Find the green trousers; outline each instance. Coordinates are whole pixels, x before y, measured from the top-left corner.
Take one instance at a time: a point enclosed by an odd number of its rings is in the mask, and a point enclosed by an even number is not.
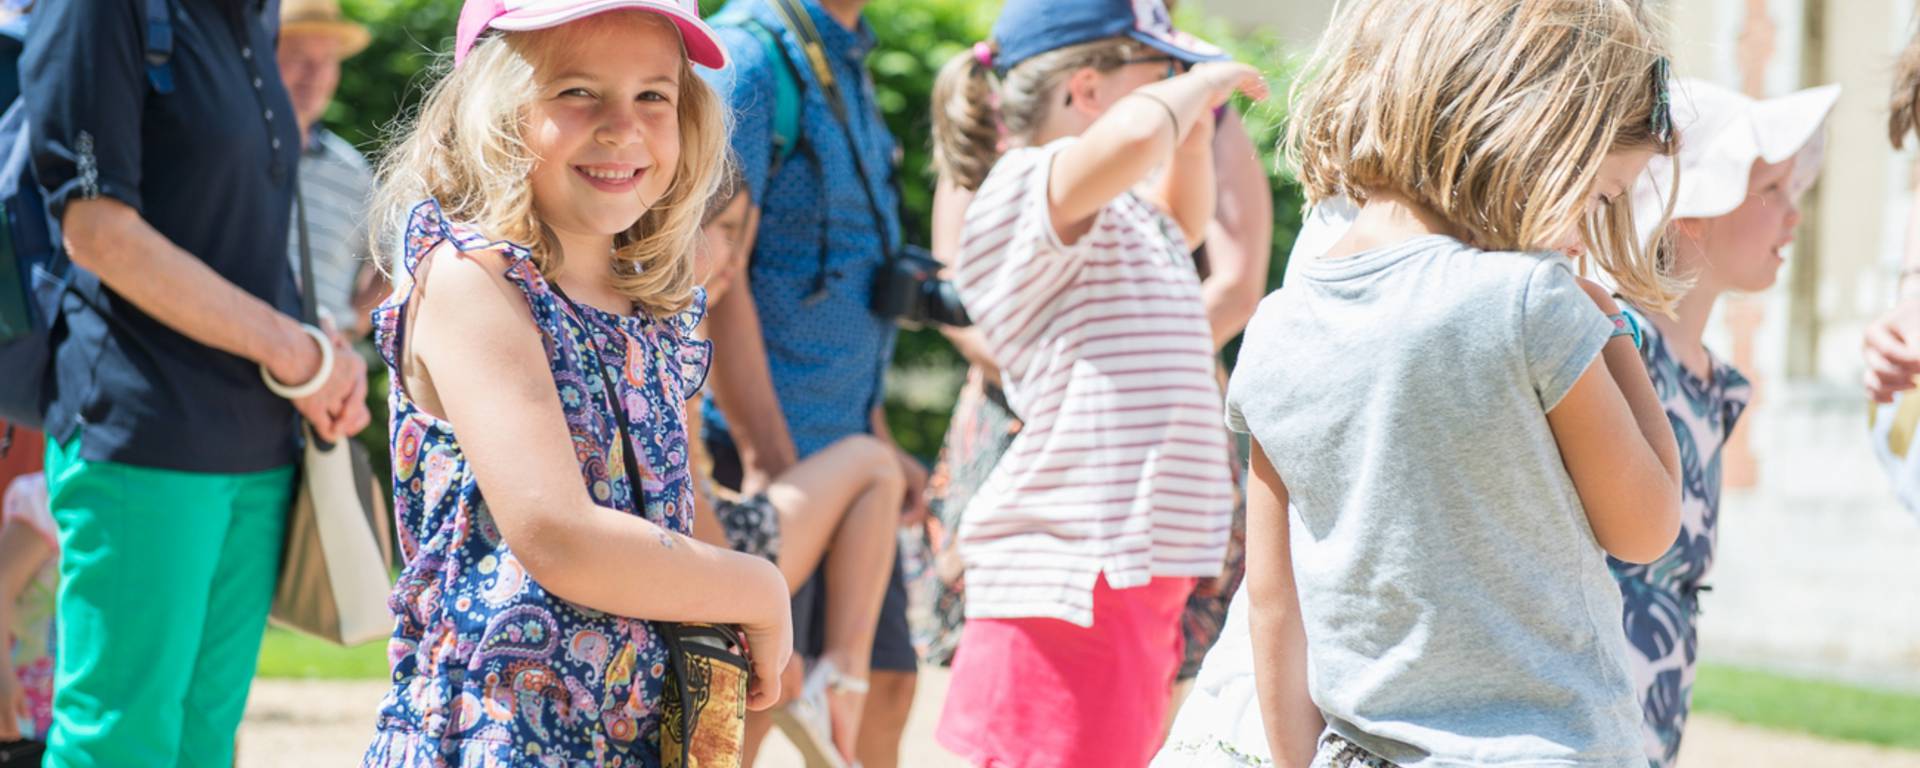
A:
[[[83,460],[78,436],[68,445],[46,444],[46,472],[52,515],[58,527],[61,551],[53,724],[44,765],[54,768],[141,766],[231,766],[237,731],[255,668],[280,561],[284,526],[294,490],[293,466],[246,474],[189,473]]]

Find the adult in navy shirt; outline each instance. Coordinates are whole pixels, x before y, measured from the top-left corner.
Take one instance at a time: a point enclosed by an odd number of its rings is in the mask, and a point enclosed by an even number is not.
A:
[[[890,441],[883,414],[883,379],[892,355],[895,325],[869,309],[874,275],[902,239],[890,177],[897,145],[879,114],[865,61],[876,41],[860,15],[867,0],[798,0],[817,30],[847,109],[851,138],[836,119],[797,35],[787,28],[773,0],[733,0],[717,19],[745,14],[776,34],[792,66],[777,59],[748,28],[723,23],[718,29],[734,66],[711,77],[735,113],[733,143],[754,209],[749,270],[739,284],[709,310],[708,326],[716,351],[707,404],[708,441],[719,482],[737,481],[742,492],[755,493],[796,461],[850,434],[870,433]],[[870,685],[855,756],[866,768],[889,768],[897,764],[899,741],[912,700],[917,662],[906,620],[906,594],[896,565],[875,638]],[[773,114],[779,80],[798,75],[803,99],[796,150],[775,168]],[[816,577],[795,598],[795,634],[800,656],[817,657],[824,642],[820,605],[825,599]],[[924,515],[925,468],[896,448],[908,481],[907,514]],[[862,177],[850,151],[857,151],[870,177]]]
[[[228,765],[272,595],[295,480],[296,410],[325,439],[338,439],[366,425],[364,365],[340,337],[298,322],[298,289],[285,252],[301,143],[295,116],[274,65],[273,26],[261,0],[169,0],[165,26],[147,21],[145,0],[41,0],[35,6],[21,68],[35,172],[79,273],[61,308],[67,332],[55,350],[54,392],[46,423],[50,503],[63,546],[54,722],[46,759],[47,766]],[[171,54],[162,67],[148,63],[148,36],[161,26],[171,33]]]

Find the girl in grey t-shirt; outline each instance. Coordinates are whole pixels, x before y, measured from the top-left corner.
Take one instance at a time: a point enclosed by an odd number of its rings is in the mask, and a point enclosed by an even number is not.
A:
[[[1619,622],[1620,600],[1603,558],[1645,562],[1663,553],[1676,534],[1680,493],[1674,437],[1633,345],[1634,328],[1605,290],[1577,277],[1566,253],[1604,269],[1627,296],[1658,310],[1671,305],[1673,287],[1635,243],[1626,195],[1651,156],[1671,151],[1660,39],[1629,2],[1545,4],[1507,0],[1374,0],[1349,7],[1329,30],[1296,106],[1288,145],[1311,199],[1350,195],[1362,205],[1353,228],[1263,304],[1251,325],[1228,395],[1228,423],[1254,437],[1248,524],[1251,651],[1268,739],[1277,765],[1475,765],[1645,766]]]

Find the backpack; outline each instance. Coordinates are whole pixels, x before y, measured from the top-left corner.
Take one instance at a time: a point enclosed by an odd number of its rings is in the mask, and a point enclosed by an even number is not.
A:
[[[0,419],[9,424],[0,436],[0,456],[11,446],[14,424],[41,429],[50,398],[52,351],[64,333],[59,304],[76,274],[62,249],[58,223],[50,216],[33,168],[25,99],[15,96],[0,117],[0,369],[8,373],[0,378]],[[145,8],[147,77],[153,91],[163,95],[173,92],[171,8],[167,0],[142,0]],[[21,17],[0,25],[0,55],[12,66],[5,68],[17,74],[29,19]]]
[[[768,175],[770,179],[794,153],[800,140],[800,124],[803,106],[799,75],[777,32],[760,20],[752,17],[736,6],[732,5],[711,19],[712,26],[735,28],[746,31],[759,42],[767,58],[776,69],[774,80],[775,97],[771,131],[773,144]]]

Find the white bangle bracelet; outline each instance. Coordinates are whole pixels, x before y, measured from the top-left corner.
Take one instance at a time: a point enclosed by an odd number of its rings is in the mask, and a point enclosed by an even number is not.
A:
[[[334,351],[330,338],[319,328],[309,324],[302,324],[301,329],[321,347],[321,363],[318,370],[310,380],[297,386],[288,386],[277,381],[263,363],[260,368],[262,378],[269,390],[278,396],[288,400],[298,400],[309,396],[319,391],[330,377],[334,361]]]

